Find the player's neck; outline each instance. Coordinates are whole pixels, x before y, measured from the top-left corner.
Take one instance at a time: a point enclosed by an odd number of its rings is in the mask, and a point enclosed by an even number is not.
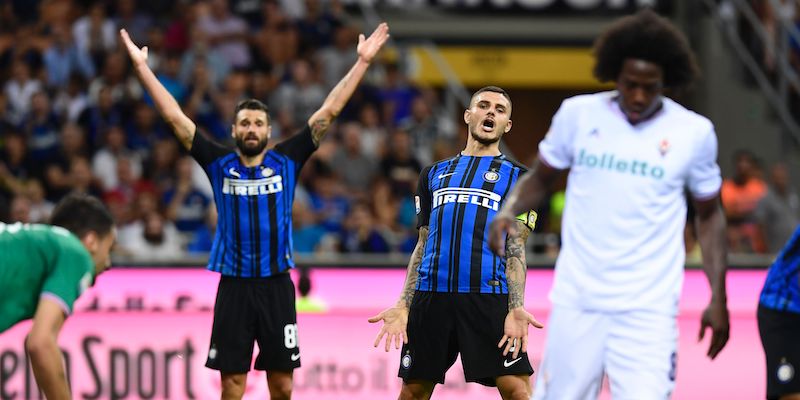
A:
[[[481,143],[476,140],[468,140],[465,148],[461,153],[461,155],[466,156],[473,156],[477,157],[484,156],[497,156],[501,154],[499,147],[499,141],[489,144],[485,144]]]
[[[240,153],[239,154],[240,160],[242,164],[246,167],[250,168],[251,167],[255,167],[262,164],[266,151],[254,156],[246,156]]]

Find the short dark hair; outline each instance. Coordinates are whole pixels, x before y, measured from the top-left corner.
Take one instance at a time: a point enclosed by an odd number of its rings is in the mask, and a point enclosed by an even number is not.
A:
[[[84,194],[73,193],[68,195],[58,202],[51,216],[50,223],[53,225],[63,227],[82,239],[88,232],[95,231],[99,236],[104,236],[110,233],[114,225],[113,217],[103,203],[95,197]]]
[[[475,92],[473,94],[471,98],[472,99],[479,94],[485,92],[491,92],[498,93],[502,95],[508,100],[510,106],[512,102],[509,94],[503,89],[499,87],[495,86],[486,86],[479,89]]]
[[[238,112],[244,109],[253,110],[260,110],[264,112],[267,116],[269,121],[269,111],[267,105],[257,99],[251,98],[250,99],[246,99],[239,102],[236,107],[234,111],[234,116],[238,114]]]
[[[595,77],[602,82],[616,81],[626,59],[639,59],[659,65],[662,70],[664,87],[677,89],[689,86],[700,72],[694,56],[684,35],[665,18],[661,17],[648,8],[633,15],[620,18],[596,39],[593,50],[596,62],[593,72]]]

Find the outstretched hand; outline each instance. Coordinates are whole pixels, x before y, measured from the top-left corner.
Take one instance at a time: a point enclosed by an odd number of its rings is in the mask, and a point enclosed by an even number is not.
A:
[[[729,338],[729,313],[725,303],[715,302],[712,301],[704,311],[701,318],[701,326],[698,338],[698,342],[703,339],[707,328],[711,328],[712,334],[707,355],[713,361],[725,346]]]
[[[358,57],[369,64],[378,52],[389,37],[388,29],[388,24],[384,22],[379,25],[366,40],[364,34],[360,34],[357,49]]]
[[[505,257],[506,237],[509,236],[513,236],[517,235],[516,220],[514,216],[498,213],[492,221],[489,228],[489,247],[494,253],[501,257]]]
[[[388,352],[393,341],[396,349],[400,349],[400,343],[407,344],[408,338],[406,329],[408,320],[408,308],[394,307],[385,310],[367,320],[371,323],[376,323],[383,320],[384,324],[378,334],[374,343],[374,347],[378,347],[384,336],[386,336],[385,345],[385,351]]]
[[[128,33],[125,29],[120,29],[120,36],[123,42],[134,65],[140,65],[146,62],[148,55],[148,49],[146,45],[141,48],[134,44],[130,37]]]
[[[543,324],[536,320],[534,316],[521,307],[517,307],[509,311],[505,319],[504,328],[504,335],[498,343],[498,348],[504,348],[502,356],[506,356],[509,352],[513,353],[512,357],[517,358],[520,352],[527,353],[528,335],[528,324],[540,329],[543,328]]]

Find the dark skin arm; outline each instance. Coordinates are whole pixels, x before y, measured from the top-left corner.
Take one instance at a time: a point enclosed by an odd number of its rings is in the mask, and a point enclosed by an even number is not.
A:
[[[532,172],[523,175],[511,192],[501,209],[490,224],[489,245],[492,251],[499,256],[504,257],[506,244],[505,240],[508,235],[515,236],[518,234],[515,216],[532,209],[536,209],[545,197],[549,188],[560,174],[560,170],[551,167],[541,161],[537,161]]]
[[[726,223],[719,196],[707,200],[694,200],[696,212],[694,223],[698,234],[698,240],[702,253],[703,269],[709,281],[712,293],[710,302],[704,311],[701,318],[701,328],[699,334],[699,340],[703,339],[707,328],[711,328],[712,334],[710,345],[707,354],[711,359],[715,358],[725,346],[729,338],[729,313],[727,307],[726,282],[727,260],[727,250],[725,242],[725,235]]]

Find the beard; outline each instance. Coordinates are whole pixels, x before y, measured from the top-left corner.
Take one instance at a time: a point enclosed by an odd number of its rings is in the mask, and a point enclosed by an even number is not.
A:
[[[253,157],[259,155],[266,147],[268,143],[268,139],[266,137],[260,140],[254,145],[248,145],[246,142],[247,137],[243,136],[236,139],[236,145],[242,154],[247,157]]]

